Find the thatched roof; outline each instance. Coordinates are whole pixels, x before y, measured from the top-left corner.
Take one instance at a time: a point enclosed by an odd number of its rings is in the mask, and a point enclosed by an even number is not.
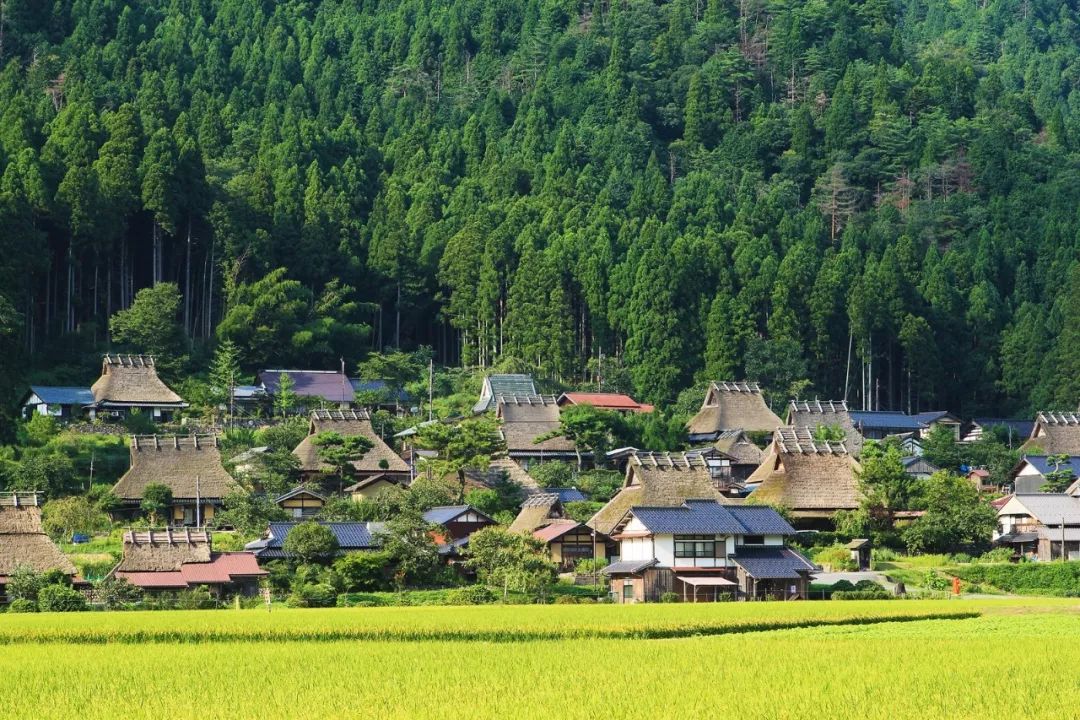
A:
[[[332,468],[320,460],[318,446],[313,442],[314,436],[322,432],[335,432],[343,436],[363,436],[372,444],[372,448],[360,459],[352,463],[356,472],[364,474],[377,473],[409,473],[408,464],[399,456],[377,435],[372,426],[369,413],[364,410],[316,410],[311,413],[309,435],[292,451],[300,460],[302,472],[332,472]],[[385,460],[386,467],[381,467],[380,462]]]
[[[162,484],[171,488],[175,500],[194,500],[197,496],[204,500],[219,499],[243,489],[241,485],[229,475],[223,466],[215,435],[169,436],[133,436],[130,447],[131,467],[112,488],[118,498],[131,502],[140,500],[147,485]]]
[[[161,381],[156,372],[154,358],[150,356],[138,355],[105,355],[102,364],[102,374],[91,388],[95,404],[101,406],[162,406],[185,407],[184,400]]]
[[[467,469],[465,472],[467,480],[478,486],[491,487],[496,481],[500,475],[505,475],[508,480],[524,490],[527,494],[534,494],[541,491],[539,484],[531,475],[515,461],[506,457],[491,459],[487,469],[483,470],[473,469]]]
[[[722,504],[736,504],[735,500],[724,496],[718,488],[721,483],[714,479],[706,459],[701,454],[687,453],[642,453],[638,452],[629,459],[623,487],[608,503],[589,520],[588,525],[602,534],[611,534],[622,517],[634,506],[674,507],[681,506],[688,499],[715,499]]]
[[[558,495],[553,493],[541,493],[529,497],[523,503],[521,509],[509,528],[510,532],[531,532],[547,524],[552,520],[565,517],[561,503]]]
[[[19,566],[26,566],[38,572],[43,572],[58,569],[70,577],[77,574],[76,568],[43,531],[41,523],[40,508],[35,504],[30,504],[29,493],[0,493],[0,580],[11,575]]]
[[[786,425],[791,427],[808,428],[811,432],[821,427],[840,427],[845,435],[845,443],[848,451],[857,457],[860,453],[864,438],[856,428],[845,401],[824,401],[820,400],[804,401],[793,400],[789,404]]]
[[[732,458],[733,464],[759,466],[765,455],[759,447],[747,438],[743,430],[728,430],[721,433],[713,444],[714,447]]]
[[[734,382],[714,382],[710,384],[701,408],[688,424],[687,429],[690,436],[709,436],[726,430],[741,429],[749,431],[770,432],[783,423],[766,404],[760,388],[756,383]]]
[[[1048,455],[1066,454],[1071,455],[1080,455],[1080,413],[1039,412],[1031,436],[1021,448],[1025,450],[1040,448]]]
[[[209,532],[200,530],[165,530],[129,531],[124,534],[123,543],[123,559],[116,570],[120,572],[156,572],[179,571],[183,563],[206,563],[211,561],[211,537]]]
[[[783,427],[776,431],[773,443],[763,463],[747,480],[747,484],[761,483],[749,497],[755,501],[789,508],[796,516],[801,513],[828,514],[840,509],[856,509],[862,498],[858,485],[859,463],[848,453],[844,443],[823,443],[814,441],[811,431],[807,428]]]
[[[560,410],[554,396],[513,396],[499,395],[497,399],[497,415],[502,421],[501,431],[510,453],[531,454],[540,454],[544,452],[559,453],[574,453],[574,445],[570,440],[560,436],[551,438],[540,443],[534,443],[534,439],[560,428],[559,418]]]

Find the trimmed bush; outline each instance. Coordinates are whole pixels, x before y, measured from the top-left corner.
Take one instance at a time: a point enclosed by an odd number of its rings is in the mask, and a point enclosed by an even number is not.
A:
[[[833,592],[830,599],[837,600],[880,600],[891,599],[894,597],[880,588],[877,592],[868,590],[862,591],[849,591]]]
[[[1004,591],[1021,594],[1080,597],[1080,562],[1070,562],[1003,564],[979,563],[951,569],[954,574],[969,583],[996,587]]]
[[[287,606],[297,608],[332,607],[336,604],[337,596],[332,586],[323,583],[302,585],[287,598]]]
[[[7,611],[11,613],[34,613],[38,612],[38,606],[35,601],[25,598],[17,598],[8,605]]]
[[[660,603],[674,603],[679,602],[680,599],[678,594],[673,592],[664,592],[660,597]]]
[[[64,585],[48,585],[39,591],[38,607],[41,612],[67,612],[82,611],[87,609],[87,603],[85,597],[77,591]]]

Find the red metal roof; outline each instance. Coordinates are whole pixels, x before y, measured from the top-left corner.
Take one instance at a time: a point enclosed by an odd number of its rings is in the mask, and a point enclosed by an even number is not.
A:
[[[579,405],[591,405],[600,409],[617,410],[628,410],[636,412],[652,412],[654,408],[652,405],[644,404],[638,402],[628,395],[616,393],[568,392],[563,394],[560,399],[564,398],[572,404]]]
[[[538,539],[546,543],[551,542],[581,526],[581,524],[572,520],[556,520],[550,524],[533,532],[533,536]]]
[[[249,552],[226,552],[215,554],[209,563],[184,563],[179,571],[145,572],[117,572],[115,576],[127,579],[131,584],[144,588],[184,588],[196,585],[225,584],[240,580],[265,576],[267,572],[259,567],[254,554]]]

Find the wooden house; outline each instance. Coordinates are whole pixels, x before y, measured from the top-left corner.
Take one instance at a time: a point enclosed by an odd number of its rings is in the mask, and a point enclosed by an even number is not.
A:
[[[956,441],[961,441],[964,423],[961,418],[948,411],[939,410],[937,411],[923,411],[913,416],[920,425],[919,436],[925,439],[931,431],[938,427],[945,427],[949,429]]]
[[[749,477],[760,465],[764,458],[765,452],[749,439],[744,430],[726,430],[719,433],[712,446],[729,459],[733,483],[744,484]]]
[[[712,382],[709,386],[700,410],[688,423],[687,428],[690,442],[695,443],[716,441],[724,431],[739,430],[750,432],[771,432],[783,423],[768,406],[758,384],[742,382]]]
[[[368,522],[319,522],[318,524],[329,528],[338,542],[338,555],[349,553],[376,550],[379,546],[378,534],[384,529],[384,523]],[[284,550],[284,542],[291,531],[301,523],[290,520],[290,522],[270,522],[267,530],[262,538],[245,545],[245,550],[253,553],[260,562],[268,560],[293,558]]]
[[[24,396],[20,404],[23,418],[28,420],[35,414],[66,420],[81,417],[88,412],[88,408],[94,403],[94,396],[90,389],[85,387],[51,386],[33,385]]]
[[[484,378],[479,398],[473,409],[474,415],[496,409],[497,400],[498,396],[517,397],[538,397],[539,395],[532,376],[527,374],[491,374]]]
[[[855,564],[856,571],[868,571],[871,569],[872,553],[872,543],[870,539],[860,538],[856,538],[847,543],[846,547],[850,552],[851,561]]]
[[[858,482],[859,464],[848,452],[844,442],[816,442],[808,428],[783,427],[777,430],[767,455],[761,466],[748,478],[748,484],[758,485],[750,496],[754,502],[787,508],[801,529],[829,527],[836,511],[858,509],[862,498]]]
[[[359,459],[352,462],[351,475],[359,480],[369,479],[380,474],[393,481],[408,481],[411,472],[408,464],[388,446],[374,430],[368,413],[364,410],[321,410],[313,410],[310,417],[309,434],[292,452],[300,459],[300,471],[305,480],[314,479],[334,471],[332,467],[320,459],[318,446],[312,441],[321,432],[335,432],[343,436],[364,436],[373,446]]]
[[[260,568],[254,554],[250,552],[213,552],[210,531],[166,528],[125,532],[123,540],[123,559],[110,575],[123,579],[147,592],[176,591],[205,587],[218,597],[237,595],[251,596],[258,593],[260,583],[269,573]]]
[[[981,493],[991,493],[998,492],[999,487],[992,482],[990,471],[986,468],[973,468],[969,469],[966,475],[967,480]]]
[[[554,396],[509,396],[501,395],[496,398],[496,413],[501,422],[500,431],[507,447],[508,456],[527,469],[532,465],[551,460],[577,461],[578,455],[573,442],[562,436],[551,437],[539,443],[535,439],[560,429],[560,410]]]
[[[623,414],[636,413],[648,413],[654,411],[654,406],[638,402],[628,395],[620,393],[588,392],[566,392],[558,397],[557,404],[561,407],[580,405],[588,405],[604,411],[615,412]]]
[[[383,494],[399,491],[409,486],[408,478],[398,474],[380,474],[368,476],[344,488],[343,493],[347,495],[355,502],[359,502],[373,500]]]
[[[816,567],[799,553],[784,544],[795,530],[772,508],[756,506],[725,506],[712,499],[691,499],[676,507],[633,506],[617,524],[612,538],[620,543],[619,560],[603,571],[610,577],[612,596],[619,604],[657,601],[666,593],[673,593],[683,601],[713,601],[727,599],[807,599],[810,576]]]
[[[484,513],[468,505],[459,505],[455,506],[437,506],[423,513],[423,520],[439,529],[434,533],[440,556],[448,560],[459,558],[468,545],[470,536],[478,530],[498,524],[495,520]]]
[[[1070,560],[1080,560],[1080,498],[1064,493],[1038,493],[1027,495],[1016,494],[1010,497],[998,511],[998,523],[993,539],[996,545],[1012,548],[1016,556],[1045,561],[1059,560],[1064,557]]]
[[[931,463],[921,456],[906,456],[901,460],[905,473],[912,477],[919,479],[927,479],[936,472],[940,470],[937,466]]]
[[[843,433],[846,450],[857,458],[860,453],[864,438],[858,431],[845,401],[793,401],[789,403],[786,426],[790,427],[807,428],[811,434],[820,434],[822,428],[837,429]]]
[[[222,463],[216,435],[168,436],[135,436],[131,437],[130,452],[131,464],[129,469],[114,486],[113,491],[120,502],[120,508],[114,513],[115,519],[136,517],[142,514],[140,507],[146,487],[152,484],[161,484],[171,488],[174,502],[165,520],[170,526],[201,526],[212,520],[228,495],[244,491],[243,487],[227,472]]]
[[[1048,455],[1025,455],[1020,461],[1010,472],[1010,481],[1009,492],[1017,494],[1032,494],[1042,492],[1042,488],[1047,482],[1047,476],[1059,469],[1070,473],[1074,480],[1080,476],[1080,455],[1065,456],[1064,463],[1051,463]]]
[[[77,570],[68,557],[64,555],[43,530],[40,511],[41,495],[33,492],[1,492],[0,497],[0,602],[6,598],[5,585],[18,567],[26,567],[38,573],[58,570],[75,583],[79,580]]]
[[[327,502],[325,496],[306,487],[300,486],[289,491],[275,498],[274,503],[285,511],[292,517],[296,519],[308,519],[318,516]]]
[[[711,466],[704,455],[689,453],[660,453],[638,452],[628,458],[623,486],[617,494],[588,521],[587,525],[603,535],[611,535],[626,513],[634,506],[680,506],[688,499],[712,498],[723,504],[737,504],[738,500],[727,497],[724,491],[730,487],[730,475]]]
[[[579,560],[608,557],[609,537],[569,517],[564,510],[563,503],[557,493],[540,493],[529,497],[525,500],[519,513],[509,528],[511,532],[528,533],[543,542],[548,549],[550,559],[563,571],[572,571]]]
[[[1021,448],[1026,452],[1032,454],[1059,455],[1080,455],[1080,413],[1070,412],[1039,412],[1029,438]]]
[[[157,376],[154,357],[146,355],[116,355],[106,354],[103,359],[101,376],[90,388],[94,400],[89,407],[91,416],[125,417],[132,412],[142,412],[156,422],[170,422],[178,410],[187,407],[186,403]]]
[[[276,395],[283,375],[288,377],[292,382],[292,391],[297,397],[306,401],[311,405],[334,408],[343,410],[351,408],[355,399],[355,391],[350,379],[343,372],[335,370],[268,369],[257,372],[256,385],[261,388],[265,397],[271,399]]]

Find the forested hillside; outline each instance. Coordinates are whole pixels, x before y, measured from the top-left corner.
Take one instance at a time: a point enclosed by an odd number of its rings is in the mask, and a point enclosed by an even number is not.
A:
[[[162,280],[180,287],[178,317],[197,354],[218,336],[236,340],[247,364],[334,366],[342,355],[352,363],[368,348],[429,346],[447,364],[516,364],[567,382],[589,380],[598,362],[624,366],[640,399],[663,403],[700,378],[758,378],[777,392],[839,397],[883,407],[1019,412],[1046,407],[1074,409],[1080,396],[1080,15],[1075,4],[1040,0],[865,0],[451,0],[0,0],[0,320],[5,328],[4,381],[13,392],[27,371],[88,361],[109,344],[107,320],[140,290]]]

